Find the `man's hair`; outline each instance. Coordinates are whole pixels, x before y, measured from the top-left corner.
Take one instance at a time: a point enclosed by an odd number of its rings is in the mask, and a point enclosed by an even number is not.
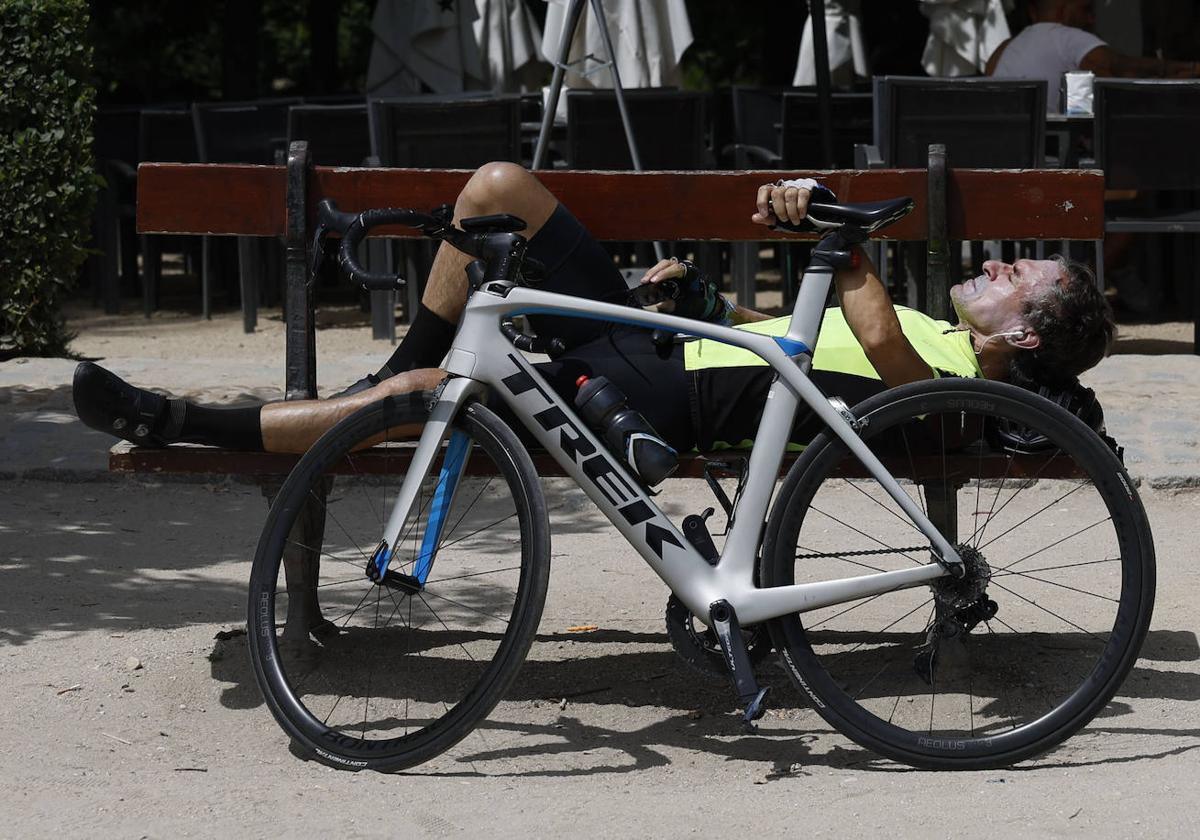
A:
[[[1079,374],[1096,365],[1109,352],[1116,330],[1111,309],[1102,292],[1098,289],[1091,268],[1056,256],[1064,276],[1063,280],[1039,298],[1026,302],[1025,322],[1040,338],[1039,347],[1019,352],[1013,357],[1010,379],[1019,384],[1033,384],[1063,387],[1071,384]]]

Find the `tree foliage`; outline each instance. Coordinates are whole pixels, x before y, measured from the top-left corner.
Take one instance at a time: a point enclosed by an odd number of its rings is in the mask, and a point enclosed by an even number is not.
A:
[[[86,38],[87,6],[84,0],[0,0],[0,208],[0,358],[21,354],[52,354],[64,351],[67,337],[58,308],[61,297],[76,277],[86,254],[88,226],[96,190],[91,147],[95,92],[89,83],[91,54]]]
[[[154,0],[93,0],[92,33],[100,100],[104,103],[145,103],[186,102],[297,93],[302,94],[362,90],[372,41],[370,22],[375,0],[214,0],[198,3],[163,2]],[[333,21],[336,59],[330,62],[314,61],[312,27],[314,21]],[[229,79],[230,59],[238,59],[244,69],[246,57],[230,54],[252,51],[253,79]]]

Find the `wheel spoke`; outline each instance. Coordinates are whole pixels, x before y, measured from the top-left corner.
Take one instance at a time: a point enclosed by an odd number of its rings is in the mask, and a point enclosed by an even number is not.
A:
[[[1050,736],[1077,720],[1090,689],[1088,673],[1118,678],[1129,657],[1101,656],[1097,644],[1116,645],[1138,637],[1115,617],[1141,592],[1119,568],[1142,560],[1124,547],[1135,546],[1136,517],[1116,514],[1137,499],[1100,469],[1091,445],[1048,412],[1042,427],[1033,396],[984,387],[976,400],[965,383],[958,391],[941,382],[919,398],[918,391],[872,409],[861,439],[889,469],[907,470],[918,490],[903,489],[934,522],[941,508],[963,514],[944,531],[970,558],[966,579],[939,578],[903,594],[874,595],[779,619],[785,628],[800,623],[783,634],[795,647],[784,660],[802,688],[833,713],[830,720],[853,720],[852,735],[900,760],[917,754],[950,766],[990,766],[988,756],[1048,743],[1045,728],[1032,729],[1033,722],[1051,720]],[[900,555],[919,565],[929,547],[893,537],[915,526],[883,493],[845,475],[843,449],[832,440],[806,454],[805,468],[779,521],[772,579],[777,586],[809,579],[832,582],[855,575],[908,567]],[[991,424],[1005,421],[1039,430],[1056,442],[1050,450],[1030,456],[992,446]],[[939,746],[943,738],[970,743],[967,748]],[[970,518],[962,506],[974,503]]]

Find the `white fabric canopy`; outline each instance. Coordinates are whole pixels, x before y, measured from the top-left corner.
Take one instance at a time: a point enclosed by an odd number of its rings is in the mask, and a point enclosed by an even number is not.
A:
[[[519,92],[538,88],[548,71],[540,53],[541,32],[532,13],[522,0],[475,0],[478,15],[473,28],[476,42],[479,46],[482,67],[489,86],[492,90],[506,92]]]
[[[536,84],[541,64],[537,46],[540,37],[534,17],[521,0],[378,0],[371,25],[375,38],[368,70],[366,90],[372,96],[417,94],[422,91],[422,85],[439,94],[478,90],[515,91],[531,80]]]
[[[922,66],[929,75],[947,77],[979,75],[983,72],[987,61],[998,46],[1011,36],[1005,13],[1006,8],[1011,10],[1013,0],[918,0],[922,11],[930,20],[930,33],[922,58]]]
[[[605,15],[622,87],[629,88],[679,85],[681,78],[679,66],[682,55],[694,40],[684,0],[604,0]],[[567,61],[574,66],[564,75],[564,86],[571,88],[612,88],[612,74],[600,64],[607,56],[600,27],[592,14],[591,3],[586,2],[574,34]],[[542,42],[542,52],[548,62],[557,61],[570,0],[546,0],[548,6]],[[560,102],[560,117],[565,118],[565,96]]]
[[[864,78],[871,76],[861,29],[861,0],[825,0],[825,18],[826,38],[831,79],[834,86],[849,86],[857,77]],[[810,15],[804,26],[793,82],[795,86],[816,86],[815,55],[812,20]]]

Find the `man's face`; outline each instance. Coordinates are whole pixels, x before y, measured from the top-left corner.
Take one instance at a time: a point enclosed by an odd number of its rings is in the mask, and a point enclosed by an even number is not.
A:
[[[951,299],[961,322],[984,336],[1018,330],[1025,326],[1025,312],[1030,301],[1035,304],[1065,278],[1060,263],[1054,260],[1018,260],[1014,265],[991,260],[983,263],[983,274],[973,280],[953,286],[950,290]]]

